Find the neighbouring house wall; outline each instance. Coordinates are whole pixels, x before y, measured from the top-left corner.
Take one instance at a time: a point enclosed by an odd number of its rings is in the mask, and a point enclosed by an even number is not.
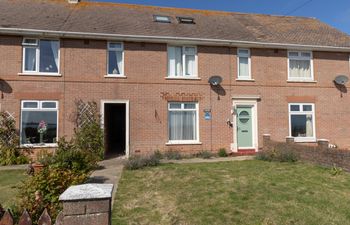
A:
[[[18,128],[20,121],[20,100],[59,100],[59,136],[72,136],[74,125],[71,119],[75,107],[74,100],[79,99],[97,102],[100,108],[100,100],[130,100],[130,152],[144,154],[152,152],[157,149],[162,150],[174,149],[189,152],[204,150],[230,149],[235,130],[226,124],[226,119],[231,119],[232,95],[260,95],[262,99],[258,103],[258,137],[265,133],[270,133],[277,140],[283,140],[289,135],[288,102],[310,102],[315,104],[316,138],[325,138],[343,148],[350,148],[349,136],[350,130],[350,120],[348,116],[350,112],[349,96],[345,93],[341,99],[339,91],[334,87],[333,80],[336,75],[342,74],[349,75],[349,53],[313,52],[313,59],[315,83],[293,83],[287,82],[288,71],[287,62],[287,50],[263,49],[251,49],[252,81],[236,81],[237,71],[236,48],[222,47],[198,46],[198,80],[175,80],[167,79],[167,44],[124,42],[124,69],[126,78],[106,78],[107,41],[89,40],[60,39],[60,77],[19,75],[22,69],[22,37],[0,36],[0,78],[8,82],[12,89],[12,93],[4,93],[4,99],[0,99],[2,109],[15,114]],[[167,101],[199,101],[199,132],[201,145],[165,145],[168,141],[168,116]],[[209,76],[220,75],[223,79],[222,85],[224,92],[220,97],[210,89],[208,82]],[[212,121],[205,120],[203,110],[212,108]],[[263,143],[259,137],[259,146]]]

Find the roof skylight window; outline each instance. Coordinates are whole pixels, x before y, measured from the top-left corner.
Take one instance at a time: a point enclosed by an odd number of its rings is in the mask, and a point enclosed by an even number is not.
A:
[[[171,20],[169,16],[156,15],[152,16],[154,17],[154,21],[156,22],[167,23],[171,23]]]
[[[194,18],[190,17],[177,17],[177,21],[178,19],[179,23],[190,24],[195,24]]]

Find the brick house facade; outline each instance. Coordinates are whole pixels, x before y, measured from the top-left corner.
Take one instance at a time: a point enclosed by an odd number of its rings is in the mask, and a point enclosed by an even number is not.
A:
[[[57,36],[50,34],[45,36],[23,31],[17,33],[8,31],[4,26],[0,27],[0,47],[0,79],[10,87],[10,91],[4,91],[3,96],[0,100],[1,110],[8,111],[14,115],[19,129],[21,129],[21,113],[23,109],[21,102],[25,100],[45,101],[57,101],[57,133],[59,137],[72,135],[74,124],[70,118],[74,110],[74,102],[78,99],[97,102],[102,115],[105,114],[106,104],[120,104],[125,106],[125,129],[125,154],[130,155],[151,153],[156,150],[178,150],[188,153],[192,153],[205,150],[218,151],[221,147],[233,152],[251,150],[257,151],[262,145],[262,134],[270,133],[277,140],[282,140],[291,135],[291,104],[300,104],[313,105],[311,119],[315,130],[303,132],[312,132],[313,139],[305,141],[312,144],[318,139],[329,139],[331,143],[343,148],[350,148],[350,121],[348,117],[350,110],[349,99],[346,91],[341,92],[334,84],[334,78],[339,75],[350,76],[349,67],[350,37],[332,29],[345,40],[343,47],[334,42],[334,46],[322,45],[313,46],[302,43],[282,46],[250,44],[233,45],[205,43],[193,40],[186,42],[148,40],[130,40],[119,37],[118,40],[107,38]],[[33,38],[42,38],[59,40],[59,73],[55,76],[44,74],[23,74],[23,38],[28,37]],[[169,103],[192,103],[196,103],[194,140],[187,142],[174,142],[169,140]],[[169,63],[168,54],[170,45],[189,46],[196,46],[196,68],[198,76],[193,79],[185,79],[169,77],[168,67]],[[289,80],[289,51],[311,52],[311,68],[313,79],[306,81]],[[108,68],[108,42],[123,43],[123,76],[106,76]],[[240,121],[237,115],[237,108],[249,105],[251,117],[250,131],[252,146],[240,148],[237,143],[239,138],[238,131]],[[250,79],[238,79],[238,53],[240,48],[249,49]],[[219,75],[223,82],[218,86],[211,86],[207,81],[214,75]],[[305,120],[301,116],[296,123],[299,127]],[[109,119],[103,123],[113,121]]]

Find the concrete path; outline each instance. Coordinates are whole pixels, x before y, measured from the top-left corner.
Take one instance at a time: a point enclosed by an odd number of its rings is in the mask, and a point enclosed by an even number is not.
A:
[[[209,163],[222,162],[235,161],[252,160],[256,157],[254,156],[239,156],[235,157],[228,157],[212,158],[208,159],[196,158],[185,159],[177,160],[161,160],[161,163],[173,163],[180,164],[199,163]]]
[[[0,166],[0,171],[13,170],[26,170],[28,168],[28,164],[24,164],[22,165],[16,165],[4,166]]]
[[[112,203],[114,202],[115,193],[116,193],[118,187],[118,183],[122,173],[126,159],[125,157],[115,157],[113,158],[107,159],[100,162],[99,163],[99,168],[92,173],[87,183],[97,183],[114,184],[113,196]]]

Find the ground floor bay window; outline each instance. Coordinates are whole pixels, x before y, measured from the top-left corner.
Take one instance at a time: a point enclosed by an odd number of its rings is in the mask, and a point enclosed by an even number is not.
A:
[[[295,103],[291,103],[290,102],[289,107],[290,136],[295,137],[295,141],[298,142],[311,142],[316,141],[315,133],[314,108],[314,104],[308,103],[301,103],[303,104]]]
[[[22,145],[51,145],[57,143],[58,111],[58,101],[35,101],[29,100],[27,101],[22,101],[21,106],[21,141],[20,139]]]
[[[198,142],[198,104],[189,102],[190,103],[176,102],[170,102],[168,105],[168,125],[169,143],[189,143]]]

